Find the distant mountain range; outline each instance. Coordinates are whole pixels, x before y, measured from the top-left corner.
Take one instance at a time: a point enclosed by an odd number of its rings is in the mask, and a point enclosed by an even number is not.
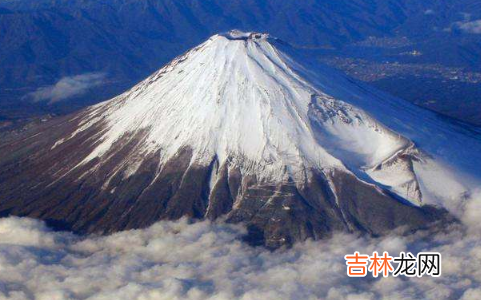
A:
[[[35,97],[26,96],[40,88],[47,88],[63,78],[94,73],[102,74],[104,79],[101,85],[92,86],[77,95],[73,95],[68,99],[74,102],[63,107],[67,111],[108,98],[128,88],[176,56],[215,33],[227,31],[234,28],[243,30],[268,32],[306,51],[307,55],[322,57],[329,55],[354,56],[379,61],[395,59],[480,70],[481,45],[475,21],[481,18],[481,8],[478,0],[421,1],[415,0],[331,0],[327,1],[267,0],[134,0],[104,0],[94,1],[74,0],[36,1],[14,0],[0,0],[0,110],[19,108],[19,99],[28,100]],[[47,112],[52,110],[44,102],[28,103],[28,109],[43,109]],[[422,52],[422,57],[398,56],[398,54],[415,50]],[[386,38],[406,39],[410,42],[393,44],[382,40]],[[367,45],[373,38],[378,40],[371,45]]]

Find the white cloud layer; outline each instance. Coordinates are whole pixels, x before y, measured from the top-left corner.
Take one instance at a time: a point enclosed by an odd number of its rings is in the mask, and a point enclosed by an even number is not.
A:
[[[53,103],[67,99],[76,96],[80,95],[84,93],[89,89],[95,86],[97,86],[103,83],[105,78],[105,73],[86,73],[86,74],[64,77],[52,86],[44,87],[38,89],[34,92],[30,93],[28,96],[36,102],[43,101],[49,101],[49,103]]]
[[[375,300],[425,299],[439,300],[448,299],[477,300],[481,298],[481,192],[470,202],[464,203],[464,212],[460,217],[465,226],[452,226],[441,233],[419,232],[410,236],[389,236],[377,239],[339,233],[327,240],[299,243],[292,248],[272,252],[260,247],[252,248],[239,240],[246,230],[239,225],[205,222],[190,223],[185,219],[175,222],[161,221],[146,229],[122,232],[107,236],[91,236],[83,238],[69,233],[53,232],[40,221],[24,218],[11,217],[0,219],[0,299],[65,300],[69,299],[110,300],[136,299],[143,300],[209,299],[214,300],[240,299],[244,300],[321,299]],[[433,251],[442,253],[442,276],[437,278],[430,277],[414,278],[399,277],[377,278],[347,278],[344,256],[356,251],[366,254],[387,251],[395,257],[402,251]]]
[[[245,231],[239,226],[202,222],[190,224],[185,220],[174,222],[160,222],[147,229],[118,233],[110,236],[81,238],[71,234],[52,232],[40,221],[12,217],[0,220],[0,299],[28,299],[49,300],[72,299],[140,299],[144,300],[165,299],[250,299],[254,300],[305,299],[456,299],[471,300],[480,299],[481,265],[481,240],[477,234],[464,234],[458,231],[437,235],[430,243],[426,234],[419,234],[409,237],[387,237],[380,239],[363,238],[345,234],[337,234],[330,240],[300,243],[291,249],[271,252],[261,248],[252,248],[242,243],[239,238]],[[443,273],[441,278],[347,278],[343,255],[357,251],[370,254],[373,250],[388,251],[392,255],[404,250],[417,251],[424,250],[441,252],[443,256]]]

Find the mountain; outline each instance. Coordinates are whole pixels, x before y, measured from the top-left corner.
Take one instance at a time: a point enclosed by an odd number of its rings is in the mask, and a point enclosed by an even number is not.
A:
[[[251,242],[273,247],[308,238],[322,238],[334,231],[356,231],[377,235],[385,234],[400,226],[409,229],[425,228],[436,222],[451,219],[441,207],[455,211],[481,184],[481,133],[475,128],[452,123],[434,114],[365,86],[299,54],[289,44],[265,34],[233,31],[214,36],[171,62],[128,91],[110,100],[87,108],[71,115],[47,121],[3,140],[0,144],[0,214],[41,218],[58,228],[84,232],[106,232],[145,227],[161,219],[176,219],[185,216],[247,223]]]

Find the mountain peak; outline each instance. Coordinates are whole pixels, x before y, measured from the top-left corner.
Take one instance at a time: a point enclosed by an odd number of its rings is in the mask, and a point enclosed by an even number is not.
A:
[[[84,162],[100,157],[111,148],[114,143],[127,133],[145,132],[143,152],[153,152],[163,149],[165,159],[169,159],[185,147],[193,148],[195,163],[208,164],[216,156],[221,163],[232,159],[245,161],[245,167],[265,180],[287,180],[291,177],[302,180],[306,169],[311,167],[344,168],[342,163],[327,152],[318,144],[311,122],[314,103],[324,96],[309,83],[300,78],[289,65],[284,55],[268,42],[264,42],[267,35],[263,34],[232,31],[224,35],[219,35],[178,58],[136,87],[108,104],[97,106],[90,116],[102,115],[106,119],[108,129],[97,148]],[[325,106],[326,113],[335,116],[337,107],[332,108]],[[394,145],[385,155],[392,155],[400,146]],[[398,144],[396,136],[392,143]]]
[[[251,32],[245,32],[238,30],[232,30],[225,33],[222,33],[214,36],[214,37],[219,36],[225,37],[226,38],[230,40],[254,40],[252,41],[259,40],[265,40],[269,38],[269,34],[265,33]]]
[[[107,128],[97,148],[83,163],[107,153],[114,143],[127,133],[143,132],[145,143],[142,151],[151,153],[162,149],[167,160],[185,147],[193,148],[196,163],[207,164],[216,156],[222,163],[230,159],[245,160],[247,168],[256,168],[263,171],[257,174],[265,179],[274,179],[303,176],[305,168],[312,165],[330,167],[342,167],[341,163],[318,146],[310,124],[309,104],[316,99],[317,92],[309,83],[303,80],[289,67],[282,54],[271,43],[263,42],[269,35],[232,31],[226,34],[215,36],[177,59],[125,94],[110,102],[96,106],[91,112],[89,118],[95,118],[100,115],[105,118]],[[238,41],[252,41],[256,43],[246,43]]]

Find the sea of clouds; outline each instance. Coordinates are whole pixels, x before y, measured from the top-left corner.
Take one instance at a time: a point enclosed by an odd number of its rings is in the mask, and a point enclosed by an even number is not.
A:
[[[461,217],[466,227],[455,226],[443,233],[431,234],[423,231],[407,237],[389,236],[377,239],[340,233],[327,240],[302,242],[289,249],[283,249],[272,252],[260,247],[251,247],[242,242],[241,238],[245,232],[243,226],[208,222],[190,222],[184,219],[174,222],[162,221],[146,229],[122,232],[108,236],[80,237],[69,233],[53,232],[40,221],[13,217],[0,219],[0,299],[29,299],[44,300],[77,299],[139,299],[144,300],[171,299],[253,299],[257,300],[308,299],[450,299],[481,300],[481,201],[467,202]],[[387,251],[395,257],[401,251],[439,251],[442,255],[442,276],[438,278],[429,277],[415,278],[398,277],[378,278],[347,278],[344,256],[355,251],[371,255],[373,251]]]

